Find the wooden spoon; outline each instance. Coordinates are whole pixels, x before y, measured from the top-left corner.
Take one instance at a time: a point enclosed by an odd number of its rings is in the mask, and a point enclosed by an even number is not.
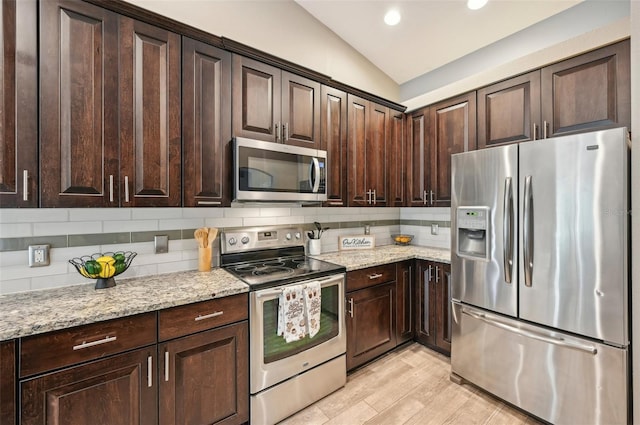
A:
[[[206,228],[199,228],[194,231],[194,235],[195,239],[198,241],[200,247],[205,248],[207,247],[208,235],[208,229]]]
[[[213,241],[216,239],[218,233],[218,229],[216,228],[209,228],[208,231],[208,245],[209,247],[212,246]]]

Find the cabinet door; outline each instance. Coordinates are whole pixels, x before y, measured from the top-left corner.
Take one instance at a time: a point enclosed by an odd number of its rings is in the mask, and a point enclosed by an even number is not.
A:
[[[373,206],[387,206],[389,198],[388,189],[388,164],[387,160],[390,133],[390,118],[389,109],[380,105],[370,103],[369,135],[366,139],[365,156],[366,160],[365,177],[369,187],[373,192],[371,196]]]
[[[370,135],[368,130],[370,121],[369,105],[369,101],[360,98],[350,94],[349,93],[348,98],[348,159],[349,163],[348,178],[348,206],[365,206],[369,204],[370,194],[370,187],[367,178],[367,139]]]
[[[436,344],[445,354],[449,355],[451,350],[451,272],[450,265],[446,264],[435,263],[436,270],[433,275],[437,277],[436,286]]]
[[[399,344],[412,339],[414,335],[413,318],[414,311],[413,307],[414,299],[413,269],[414,267],[413,262],[398,263],[396,283],[397,281],[396,292],[397,303],[396,305],[397,343]]]
[[[0,29],[3,46],[0,58],[0,130],[0,208],[11,207],[38,207],[37,186],[38,178],[37,142],[38,138],[37,107],[37,10],[36,0],[7,0],[0,3]]]
[[[433,193],[433,201],[430,206],[450,206],[451,198],[451,155],[457,153],[476,149],[476,91],[433,105],[430,109],[431,121],[430,136],[430,150],[429,165],[430,169],[429,184],[430,189]]]
[[[542,114],[546,137],[597,130],[620,126],[630,127],[630,41],[626,40],[561,62],[542,68],[541,77]]]
[[[393,281],[373,287],[347,293],[347,370],[352,369],[396,347],[396,337],[395,282]]]
[[[307,147],[317,149],[320,144],[321,131],[320,118],[320,106],[321,92],[320,83],[288,72],[282,71],[282,139],[285,144]]]
[[[477,140],[479,149],[500,145],[535,140],[541,138],[540,101],[540,71],[538,70],[478,90],[477,97],[478,102],[477,109],[478,120],[477,125]]]
[[[233,125],[233,136],[250,138],[275,142],[282,139],[281,114],[281,70],[275,67],[237,55],[233,55],[233,81],[232,85],[233,93],[232,103],[233,107],[232,121]]]
[[[249,400],[248,375],[248,323],[244,321],[239,323],[196,334],[159,345],[159,353],[163,360],[160,376],[160,424],[240,424],[248,421]]]
[[[232,187],[230,166],[232,159],[230,142],[231,135],[231,53],[183,36],[182,49],[182,116],[183,162],[184,166],[183,179],[183,207],[204,206],[226,206],[230,204]]]
[[[119,26],[120,69],[120,162],[121,206],[181,206],[181,169],[180,90],[180,35],[125,17],[120,17]]]
[[[390,136],[388,142],[387,153],[388,180],[389,182],[388,194],[389,200],[388,205],[399,207],[405,205],[405,199],[406,195],[405,184],[406,179],[405,174],[406,166],[408,159],[406,155],[405,136],[405,117],[404,113],[395,111],[390,111]]]
[[[40,1],[40,195],[42,207],[93,207],[118,206],[118,163],[119,153],[118,92],[118,66],[117,15],[88,3],[63,0],[55,1]]]
[[[64,424],[73,425],[99,424],[122,425],[153,424],[157,423],[157,402],[156,347],[152,346],[105,359],[65,369],[20,382],[21,401],[20,416],[22,425]]]
[[[415,278],[416,282],[416,298],[415,302],[416,310],[416,315],[415,319],[416,327],[416,340],[424,345],[435,346],[436,320],[436,287],[432,285],[434,269],[434,263],[418,259],[416,269],[416,274]]]
[[[427,107],[413,112],[407,117],[406,129],[406,134],[407,140],[406,144],[407,154],[406,167],[407,185],[407,198],[408,206],[426,206],[429,199],[427,191],[427,186],[429,170],[427,163],[427,159],[430,154],[427,141],[428,133],[429,108]]]
[[[327,200],[323,205],[327,206],[347,206],[347,138],[348,134],[347,119],[347,93],[327,86],[322,86],[321,93],[321,138],[320,149],[327,151],[327,160],[328,168],[326,172]]]
[[[15,342],[11,341],[0,342],[0,424],[7,425],[14,425],[16,422],[16,411],[15,411],[17,399],[15,392],[17,371],[16,361]]]

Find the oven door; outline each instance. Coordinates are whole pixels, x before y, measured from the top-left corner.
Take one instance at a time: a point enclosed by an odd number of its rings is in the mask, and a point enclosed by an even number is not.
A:
[[[344,290],[345,280],[344,273],[307,281],[297,282],[293,285],[298,285],[318,281],[321,285],[321,312],[320,331],[312,339],[308,335],[301,340],[287,343],[283,337],[277,335],[278,319],[278,302],[283,286],[250,292],[250,351],[251,367],[250,394],[255,394],[280,382],[311,369],[346,352],[346,339],[344,323]]]
[[[235,138],[233,146],[234,158],[234,175],[235,199],[239,201],[296,201],[301,202],[326,201],[326,151],[242,138]]]

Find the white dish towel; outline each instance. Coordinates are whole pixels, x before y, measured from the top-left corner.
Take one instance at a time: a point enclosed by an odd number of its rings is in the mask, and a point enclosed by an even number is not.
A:
[[[306,334],[306,318],[303,285],[292,285],[294,286],[285,287],[279,297],[278,310],[278,324],[277,335],[284,337],[286,342],[292,342],[304,338]]]
[[[304,294],[305,308],[307,316],[307,330],[311,339],[320,331],[321,305],[321,287],[319,282],[307,283],[304,289]]]

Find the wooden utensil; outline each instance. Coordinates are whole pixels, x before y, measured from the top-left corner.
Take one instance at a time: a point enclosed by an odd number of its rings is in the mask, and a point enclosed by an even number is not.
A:
[[[216,228],[209,228],[208,231],[208,242],[207,246],[211,247],[213,242],[216,238],[218,233],[218,229]]]
[[[204,248],[206,248],[208,244],[208,229],[206,228],[199,228],[194,231],[194,236],[195,238],[198,242],[198,246]]]

